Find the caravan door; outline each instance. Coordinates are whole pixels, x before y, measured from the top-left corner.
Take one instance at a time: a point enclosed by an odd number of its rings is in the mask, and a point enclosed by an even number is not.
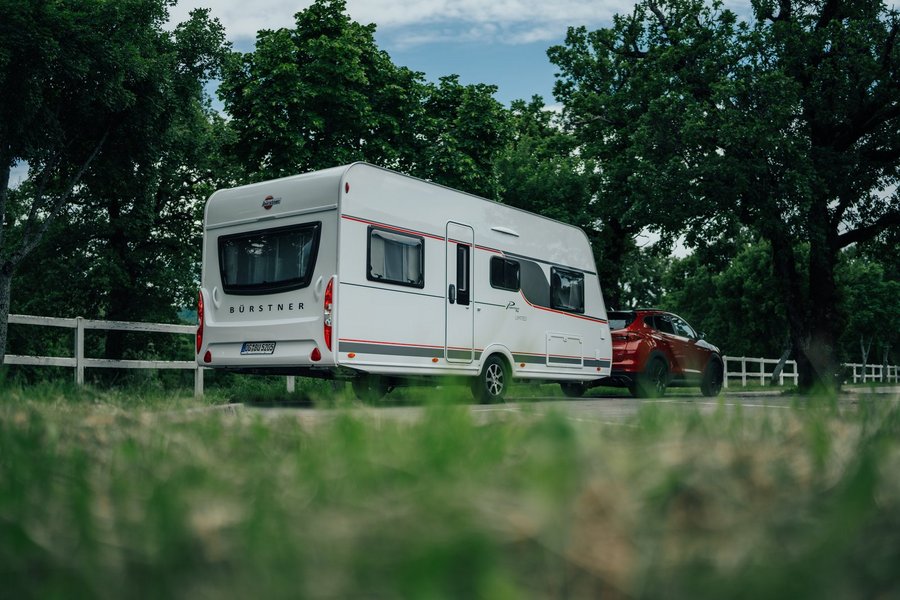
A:
[[[469,364],[474,360],[474,319],[472,283],[474,279],[472,275],[472,267],[474,255],[474,231],[470,226],[450,221],[446,226],[445,249],[446,253],[445,306],[445,358],[448,362]]]

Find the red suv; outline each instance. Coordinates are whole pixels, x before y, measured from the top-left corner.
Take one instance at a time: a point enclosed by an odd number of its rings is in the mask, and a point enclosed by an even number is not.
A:
[[[656,397],[664,395],[667,386],[700,386],[703,396],[717,396],[721,390],[723,379],[723,361],[718,348],[707,342],[686,321],[674,314],[654,309],[639,309],[628,311],[615,311],[608,313],[613,347],[613,362],[611,376],[598,381],[597,385],[628,387],[632,395],[639,397]]]

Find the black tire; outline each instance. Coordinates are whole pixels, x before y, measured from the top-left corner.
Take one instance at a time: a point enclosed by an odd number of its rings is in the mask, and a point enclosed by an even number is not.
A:
[[[660,357],[655,357],[648,364],[644,372],[639,375],[635,384],[633,393],[636,397],[643,398],[655,398],[664,396],[668,382],[668,378],[669,370],[666,361]]]
[[[391,389],[388,380],[383,377],[376,375],[360,375],[352,380],[352,385],[354,392],[359,400],[366,403],[373,403],[382,399]]]
[[[715,359],[711,359],[708,363],[704,370],[701,382],[701,392],[703,396],[712,397],[718,396],[721,392],[723,384],[723,367],[721,362]]]
[[[509,369],[505,361],[498,355],[492,355],[485,362],[481,372],[474,380],[472,386],[472,392],[476,401],[482,403],[498,403],[503,401],[510,384],[511,378]]]
[[[581,398],[587,390],[586,384],[579,382],[560,382],[560,386],[564,395],[570,398]]]

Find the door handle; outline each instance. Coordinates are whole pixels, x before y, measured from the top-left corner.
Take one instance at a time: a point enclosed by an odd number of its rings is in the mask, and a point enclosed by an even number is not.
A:
[[[450,303],[451,304],[455,304],[456,300],[456,288],[454,284],[450,284],[449,286],[448,293],[448,299]]]

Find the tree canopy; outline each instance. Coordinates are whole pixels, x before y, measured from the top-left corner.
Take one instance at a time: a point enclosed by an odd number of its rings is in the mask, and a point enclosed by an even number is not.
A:
[[[592,32],[582,28],[570,29],[565,45],[550,49],[551,60],[561,68],[557,88],[569,124],[583,142],[585,154],[597,157],[607,178],[624,184],[606,194],[626,203],[620,213],[638,215],[638,222],[671,235],[684,233],[693,245],[733,235],[737,226],[747,227],[769,241],[792,339],[801,369],[801,387],[830,381],[836,371],[835,348],[838,303],[834,273],[841,248],[870,239],[900,221],[900,205],[895,187],[900,166],[900,87],[897,12],[874,0],[855,2],[754,2],[755,21],[743,24],[719,2],[707,4],[698,0],[643,0],[630,14],[617,16],[612,27]],[[802,244],[807,248],[805,270],[798,269]]]

